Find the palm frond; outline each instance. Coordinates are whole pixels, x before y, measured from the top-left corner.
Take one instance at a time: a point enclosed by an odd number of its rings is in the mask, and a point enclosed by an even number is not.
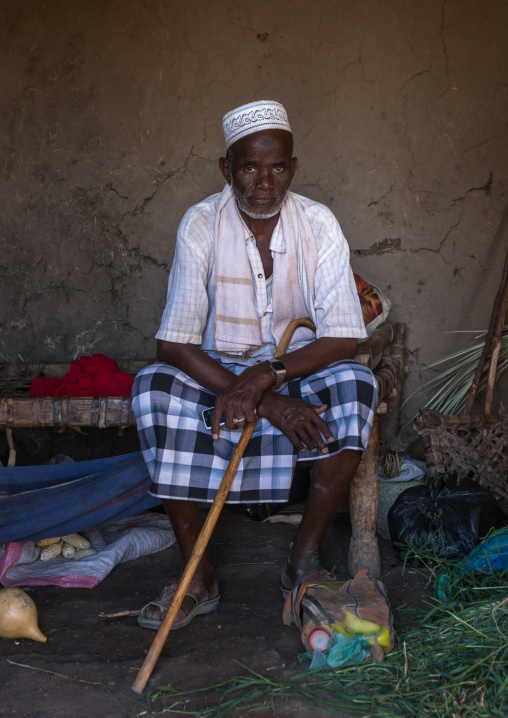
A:
[[[439,359],[428,365],[426,369],[433,369],[444,364],[449,364],[439,374],[423,384],[406,399],[405,404],[411,399],[426,393],[432,388],[434,392],[423,406],[430,409],[434,409],[445,415],[454,414],[459,414],[464,411],[475,373],[484,345],[484,340],[480,342]],[[496,380],[508,367],[508,325],[505,325],[502,335],[500,352],[496,372]],[[479,386],[479,391],[483,390],[486,385],[489,367],[488,361],[483,371]],[[475,339],[485,339],[486,331],[480,334],[476,333]]]

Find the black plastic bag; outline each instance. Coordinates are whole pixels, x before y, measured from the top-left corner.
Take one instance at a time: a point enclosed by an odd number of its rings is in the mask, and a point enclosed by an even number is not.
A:
[[[442,474],[429,485],[410,488],[400,494],[388,512],[388,522],[391,539],[396,547],[418,549],[441,558],[448,558],[468,554],[492,528],[501,528],[507,524],[508,520],[489,491],[471,480],[462,478],[456,471],[446,474]]]

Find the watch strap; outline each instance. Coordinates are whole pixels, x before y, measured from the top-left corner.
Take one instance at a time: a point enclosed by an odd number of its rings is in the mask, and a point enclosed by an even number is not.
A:
[[[283,362],[276,359],[269,362],[270,368],[276,375],[276,382],[271,388],[272,391],[278,391],[281,387],[285,380],[286,374],[286,368]]]

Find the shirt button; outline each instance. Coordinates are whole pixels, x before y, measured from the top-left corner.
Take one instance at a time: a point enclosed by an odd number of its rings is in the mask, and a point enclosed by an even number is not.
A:
[[[259,279],[263,278],[263,274],[259,273],[261,274],[258,274],[258,278],[261,278]]]

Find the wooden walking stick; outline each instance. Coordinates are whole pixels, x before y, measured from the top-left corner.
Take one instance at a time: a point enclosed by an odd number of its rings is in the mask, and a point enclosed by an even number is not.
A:
[[[149,679],[164,645],[185,595],[199,563],[202,558],[214,528],[225,502],[243,454],[256,426],[256,422],[248,422],[244,428],[242,434],[229,463],[205,522],[195,544],[193,551],[180,580],[179,585],[168,610],[160,626],[149,651],[131,687],[134,692],[141,695]],[[315,331],[315,327],[310,319],[298,319],[291,322],[286,329],[274,354],[274,358],[285,353],[290,340],[294,332],[298,327],[303,325]]]
[[[499,356],[501,348],[503,327],[504,327],[505,319],[508,308],[508,284],[507,284],[501,301],[497,318],[496,325],[491,347],[492,347],[488,377],[487,376],[485,406],[484,411],[485,415],[490,415],[492,412],[493,392],[496,379],[496,373]]]

